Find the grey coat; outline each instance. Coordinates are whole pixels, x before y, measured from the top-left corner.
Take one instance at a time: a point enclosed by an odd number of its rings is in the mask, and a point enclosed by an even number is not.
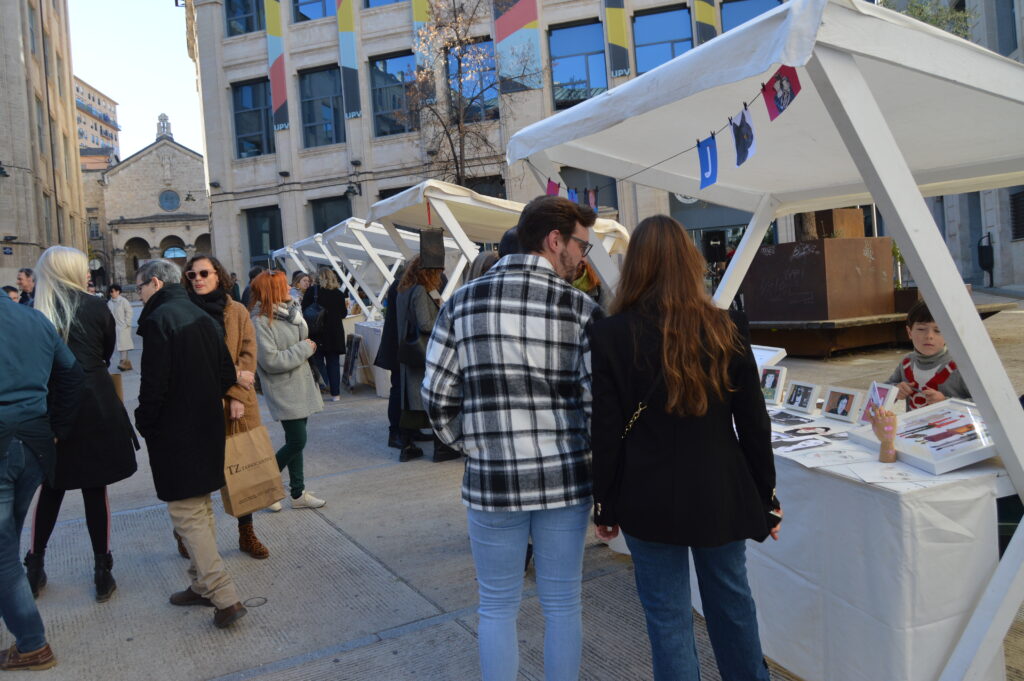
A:
[[[115,321],[116,327],[116,351],[126,351],[134,349],[134,343],[132,335],[132,324],[133,310],[129,301],[122,296],[116,298],[112,297],[107,301],[107,306],[111,313]]]
[[[413,316],[413,322],[419,330],[419,339],[425,353],[427,344],[439,311],[438,305],[434,303],[422,285],[417,285],[398,294],[396,301],[397,325],[397,333],[400,344],[406,331],[410,312]],[[402,404],[403,411],[424,411],[421,395],[421,386],[423,382],[425,370],[421,368],[410,368],[403,364],[401,368],[401,378],[403,395]]]
[[[266,315],[260,314],[258,305],[253,309],[253,319],[257,341],[257,370],[265,398],[272,417],[279,421],[305,418],[323,409],[323,402],[307,361],[314,353],[312,346],[304,340],[308,337],[307,327],[298,305],[292,301],[286,306],[278,306],[273,323]]]

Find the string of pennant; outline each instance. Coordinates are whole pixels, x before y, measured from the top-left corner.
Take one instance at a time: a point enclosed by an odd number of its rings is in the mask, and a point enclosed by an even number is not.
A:
[[[613,187],[617,182],[629,179],[694,150],[698,151],[700,178],[700,190],[717,183],[719,162],[717,136],[726,130],[731,130],[736,154],[736,168],[741,166],[756,153],[755,132],[747,101],[735,116],[728,117],[728,122],[717,130],[710,131],[708,137],[696,140],[694,145],[681,150],[657,162],[611,182],[591,189],[583,189],[587,205],[597,211],[597,198],[601,190]],[[766,83],[761,83],[761,87],[751,101],[761,98],[766,107],[771,123],[788,108],[801,90],[800,82],[795,68],[785,65],[780,67]],[[558,195],[563,185],[548,178],[546,191],[547,195]],[[578,189],[565,187],[567,198],[578,203],[580,196]],[[528,158],[528,163],[541,172]]]

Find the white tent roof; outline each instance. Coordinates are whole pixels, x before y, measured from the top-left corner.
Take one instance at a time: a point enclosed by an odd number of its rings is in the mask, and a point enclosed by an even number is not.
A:
[[[555,172],[545,161],[569,165],[753,212],[764,194],[774,195],[776,215],[872,202],[866,186],[805,67],[817,47],[826,46],[854,56],[924,195],[952,194],[1024,183],[1024,66],[945,32],[860,0],[792,0],[622,85],[517,132],[508,143],[508,162],[531,158],[540,177]],[[695,149],[666,160],[723,127],[746,103],[750,104],[755,132],[756,154],[736,169],[732,135],[728,127],[717,137],[719,156],[718,184],[699,190],[699,162]],[[759,90],[781,64],[796,67],[802,89],[787,110],[771,123]]]

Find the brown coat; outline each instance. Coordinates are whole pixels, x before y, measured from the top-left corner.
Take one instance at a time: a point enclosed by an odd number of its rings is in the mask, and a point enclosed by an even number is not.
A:
[[[230,300],[224,311],[225,341],[233,363],[240,370],[256,371],[256,339],[255,330],[247,309],[240,303]],[[242,424],[249,430],[261,425],[257,395],[254,389],[247,390],[236,384],[227,390],[226,397],[242,402],[245,408]],[[230,432],[231,423],[227,403],[225,399],[225,423]]]

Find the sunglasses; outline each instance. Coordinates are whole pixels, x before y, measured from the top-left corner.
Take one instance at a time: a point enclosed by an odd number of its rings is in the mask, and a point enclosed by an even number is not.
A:
[[[586,257],[592,248],[593,244],[589,242],[574,236],[569,237],[578,244],[580,248],[582,253],[582,257]]]
[[[204,269],[197,271],[190,271],[186,272],[186,275],[189,280],[193,281],[200,277],[204,279],[208,278],[213,272],[209,270]]]

